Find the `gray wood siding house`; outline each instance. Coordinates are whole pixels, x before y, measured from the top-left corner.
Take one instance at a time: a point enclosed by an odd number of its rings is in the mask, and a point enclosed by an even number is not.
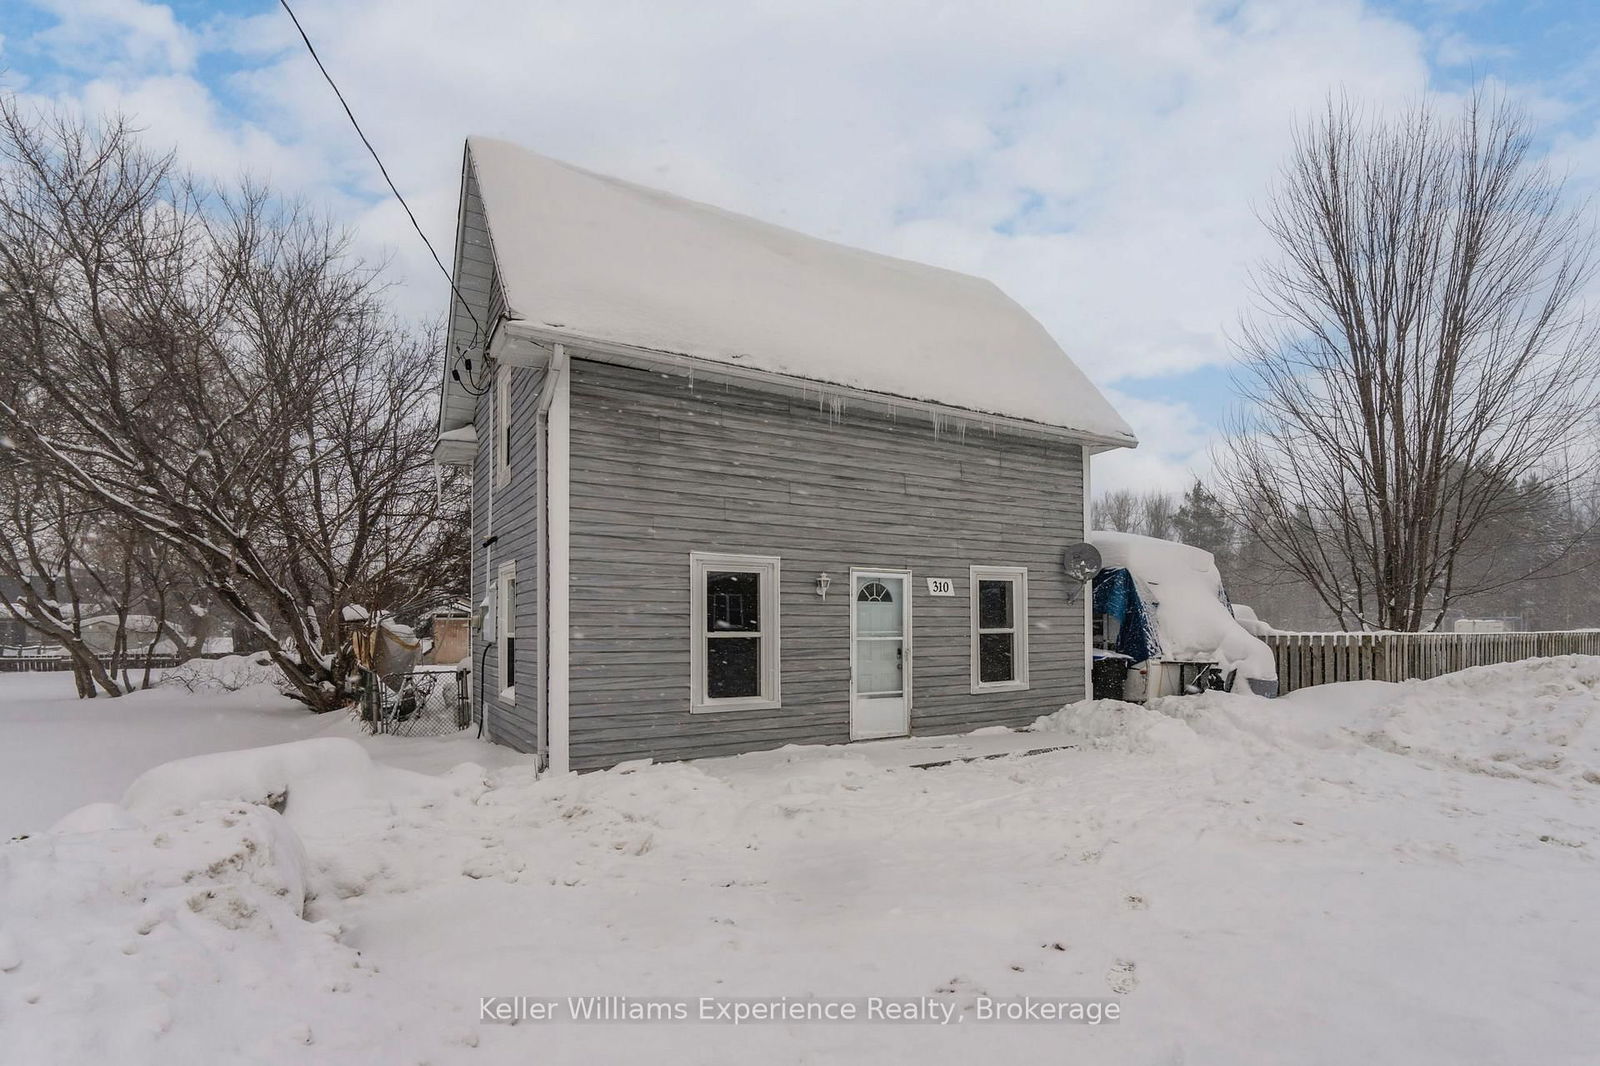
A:
[[[1131,431],[1035,321],[988,282],[839,246],[551,161],[502,142],[471,139],[466,149],[437,459],[473,470],[473,595],[490,622],[473,640],[474,700],[492,739],[542,756],[551,770],[603,768],[636,758],[677,759],[779,747],[1020,725],[1087,694],[1087,595],[1062,569],[1062,550],[1084,539],[1090,455],[1135,443]]]

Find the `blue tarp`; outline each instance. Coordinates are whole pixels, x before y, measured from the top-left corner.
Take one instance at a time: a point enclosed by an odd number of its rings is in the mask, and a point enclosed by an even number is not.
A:
[[[1160,649],[1148,611],[1130,571],[1120,566],[1099,570],[1093,581],[1093,610],[1096,615],[1108,615],[1120,622],[1120,629],[1113,650],[1127,656],[1135,663],[1158,657]]]

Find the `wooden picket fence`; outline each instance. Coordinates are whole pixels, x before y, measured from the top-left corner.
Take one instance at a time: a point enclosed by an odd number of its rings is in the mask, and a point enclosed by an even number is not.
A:
[[[1495,633],[1274,633],[1260,638],[1273,649],[1281,693],[1320,684],[1356,680],[1398,681],[1431,678],[1470,667],[1569,654],[1600,655],[1600,630]]]

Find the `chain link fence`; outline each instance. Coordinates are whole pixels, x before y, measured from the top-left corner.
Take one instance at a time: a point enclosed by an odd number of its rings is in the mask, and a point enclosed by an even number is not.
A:
[[[365,731],[371,734],[426,737],[453,734],[472,725],[469,671],[453,667],[423,667],[400,673],[381,674],[366,672],[363,696],[355,711],[355,716]]]

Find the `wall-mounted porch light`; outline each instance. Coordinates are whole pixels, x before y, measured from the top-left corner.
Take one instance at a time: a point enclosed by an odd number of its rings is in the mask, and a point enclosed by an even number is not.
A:
[[[816,580],[816,590],[819,597],[825,598],[828,590],[831,584],[831,577],[826,573],[820,573]]]

